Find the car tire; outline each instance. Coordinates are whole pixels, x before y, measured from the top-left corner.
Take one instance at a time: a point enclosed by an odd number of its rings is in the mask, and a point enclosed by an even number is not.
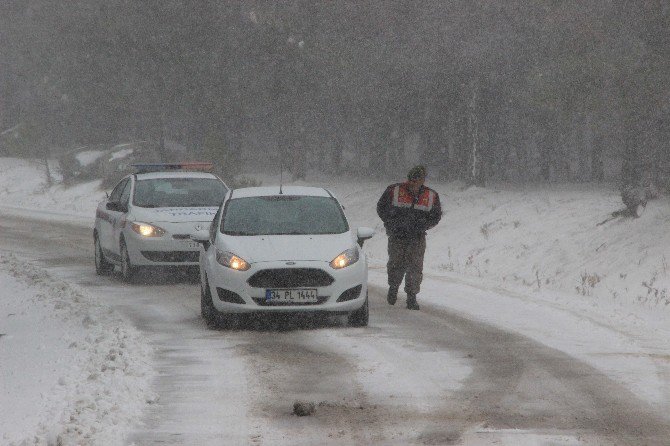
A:
[[[97,232],[94,236],[94,247],[95,265],[96,275],[108,275],[113,271],[114,265],[106,260],[102,251],[102,250]]]
[[[122,238],[120,245],[121,267],[121,274],[124,281],[128,283],[132,283],[136,280],[137,267],[133,266],[130,260],[129,255],[125,241]]]
[[[366,293],[366,298],[364,303],[361,308],[350,313],[348,319],[348,323],[350,326],[361,327],[367,326],[369,321],[369,308],[368,297]]]
[[[199,283],[201,282],[200,277],[200,272],[199,267],[195,267],[191,266],[186,268],[184,271],[186,278],[190,283],[195,284]]]

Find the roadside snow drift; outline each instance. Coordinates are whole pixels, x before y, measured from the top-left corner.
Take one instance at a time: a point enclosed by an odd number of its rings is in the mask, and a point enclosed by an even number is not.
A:
[[[120,444],[129,425],[134,422],[147,402],[155,399],[148,392],[153,369],[141,359],[150,356],[151,351],[144,339],[109,310],[72,286],[54,278],[44,271],[11,255],[0,255],[0,392],[0,443],[11,445]]]

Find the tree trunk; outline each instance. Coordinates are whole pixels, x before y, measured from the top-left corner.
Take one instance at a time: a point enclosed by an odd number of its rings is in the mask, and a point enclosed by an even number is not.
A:
[[[456,148],[456,138],[455,134],[456,130],[455,120],[455,114],[453,109],[449,109],[448,118],[446,125],[442,130],[442,136],[444,139],[444,152],[441,160],[442,164],[440,169],[441,173],[440,178],[447,180],[452,178],[453,176],[454,169],[452,165],[455,159],[454,155]]]
[[[52,186],[53,182],[52,175],[50,169],[49,162],[50,154],[50,150],[47,145],[44,149],[44,162],[45,166],[46,182],[48,187]]]
[[[623,140],[624,144],[623,151],[623,159],[621,175],[621,187],[633,186],[636,187],[640,185],[641,180],[640,163],[638,149],[639,134],[638,127],[635,122],[636,117],[630,114],[626,114],[623,118],[624,124],[624,129]]]
[[[167,162],[167,157],[165,143],[165,118],[164,113],[160,113],[159,126],[160,126],[159,131],[159,143],[158,148],[160,160],[164,163]]]
[[[468,104],[468,124],[469,154],[468,177],[467,183],[470,185],[481,185],[482,177],[481,166],[482,168],[482,162],[480,150],[479,119],[478,113],[479,101],[479,93],[477,84],[474,81],[471,85],[470,97]]]
[[[637,148],[630,145],[625,147],[621,175],[621,182],[622,186],[638,186],[640,182],[640,177],[639,166],[637,160]]]
[[[552,165],[551,157],[552,147],[545,141],[542,148],[540,150],[540,175],[543,180],[547,183],[551,181],[551,163]]]
[[[332,146],[331,160],[332,166],[331,166],[334,171],[338,175],[342,173],[342,162],[344,146],[343,137],[340,129],[335,131],[334,138],[334,142]]]
[[[602,156],[603,152],[603,140],[601,135],[595,135],[593,141],[591,148],[591,181],[602,182],[604,179],[604,168]]]

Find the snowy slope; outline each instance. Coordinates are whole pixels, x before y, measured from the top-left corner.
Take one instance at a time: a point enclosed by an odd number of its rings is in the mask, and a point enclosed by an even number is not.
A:
[[[670,203],[666,197],[650,202],[644,215],[637,220],[620,218],[598,225],[622,205],[617,191],[610,187],[593,185],[547,186],[521,188],[502,186],[463,189],[459,184],[431,183],[427,183],[441,194],[444,219],[429,235],[420,303],[444,307],[527,336],[587,362],[626,386],[648,402],[670,409],[670,389],[667,384],[670,328],[670,274],[667,260],[670,244]],[[37,163],[11,159],[0,159],[0,212],[20,214],[40,218],[65,220],[92,227],[96,203],[105,196],[97,187],[99,181],[66,189],[59,184],[46,189],[43,183],[42,167]],[[324,178],[320,173],[296,184],[320,185],[330,189],[343,203],[352,227],[373,226],[378,234],[365,245],[371,266],[370,282],[383,290],[385,285],[386,237],[375,211],[376,202],[387,183],[347,179]],[[279,179],[264,176],[263,185],[269,185]]]
[[[92,226],[92,221],[97,203],[105,197],[105,191],[98,190],[102,180],[99,180],[67,187],[59,183],[47,188],[45,170],[43,162],[39,161],[9,158],[0,158],[0,207],[7,212],[24,215],[30,215],[37,211],[44,218],[75,222]],[[52,172],[57,171],[53,165]]]
[[[440,194],[444,213],[443,221],[429,233],[425,264],[426,269],[436,274],[454,273],[476,279],[484,279],[512,289],[520,288],[526,291],[547,291],[568,293],[572,299],[598,306],[627,305],[670,311],[670,259],[670,202],[666,197],[651,202],[640,219],[618,218],[599,226],[614,211],[623,207],[617,191],[610,187],[589,185],[569,186],[562,185],[529,189],[503,187],[462,189],[458,184],[430,184]],[[386,261],[384,229],[373,209],[386,184],[364,183],[350,180],[324,183],[343,201],[353,226],[364,225],[376,227],[379,235],[365,245],[373,262],[382,267]]]
[[[614,211],[623,207],[619,194],[613,187],[594,185],[563,185],[522,188],[503,187],[463,189],[460,184],[435,184],[427,183],[440,193],[445,216],[439,226],[430,232],[425,264],[427,269],[439,273],[451,273],[490,280],[505,286],[537,291],[550,290],[571,294],[573,299],[607,306],[636,304],[640,307],[666,309],[670,304],[670,200],[666,197],[651,202],[640,219],[618,218],[599,226]],[[33,210],[50,213],[48,218],[59,218],[92,225],[96,205],[105,195],[99,188],[100,180],[67,188],[61,185],[45,188],[41,162],[0,158],[0,204],[4,209],[25,214]],[[374,226],[379,234],[366,244],[372,262],[380,266],[386,262],[384,229],[375,212],[375,204],[387,183],[362,181],[355,179],[326,179],[320,174],[301,184],[321,185],[333,191],[343,203],[353,226]],[[274,179],[264,176],[263,185],[270,185]]]

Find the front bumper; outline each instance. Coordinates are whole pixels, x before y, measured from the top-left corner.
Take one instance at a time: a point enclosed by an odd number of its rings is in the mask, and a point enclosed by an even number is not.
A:
[[[289,267],[285,261],[254,263],[248,271],[237,271],[218,265],[214,266],[212,271],[206,271],[206,276],[211,291],[213,304],[218,311],[225,313],[272,313],[303,312],[348,313],[361,308],[367,295],[367,264],[362,260],[350,266],[339,270],[332,269],[327,262],[311,261],[299,261]],[[268,288],[293,289],[317,289],[318,300],[314,303],[275,303],[266,300],[266,292]],[[289,276],[295,276],[294,272],[303,270],[319,271],[323,272],[310,276],[310,279],[292,280]],[[264,273],[271,270],[279,272],[273,280]],[[333,280],[324,280],[324,273]],[[286,272],[282,281],[281,271]],[[264,276],[264,280],[257,279]]]
[[[136,233],[128,228],[124,233],[127,248],[131,263],[136,266],[197,266],[199,258],[200,248],[199,244],[181,235],[176,239],[172,233],[167,233],[160,237],[144,237]]]

